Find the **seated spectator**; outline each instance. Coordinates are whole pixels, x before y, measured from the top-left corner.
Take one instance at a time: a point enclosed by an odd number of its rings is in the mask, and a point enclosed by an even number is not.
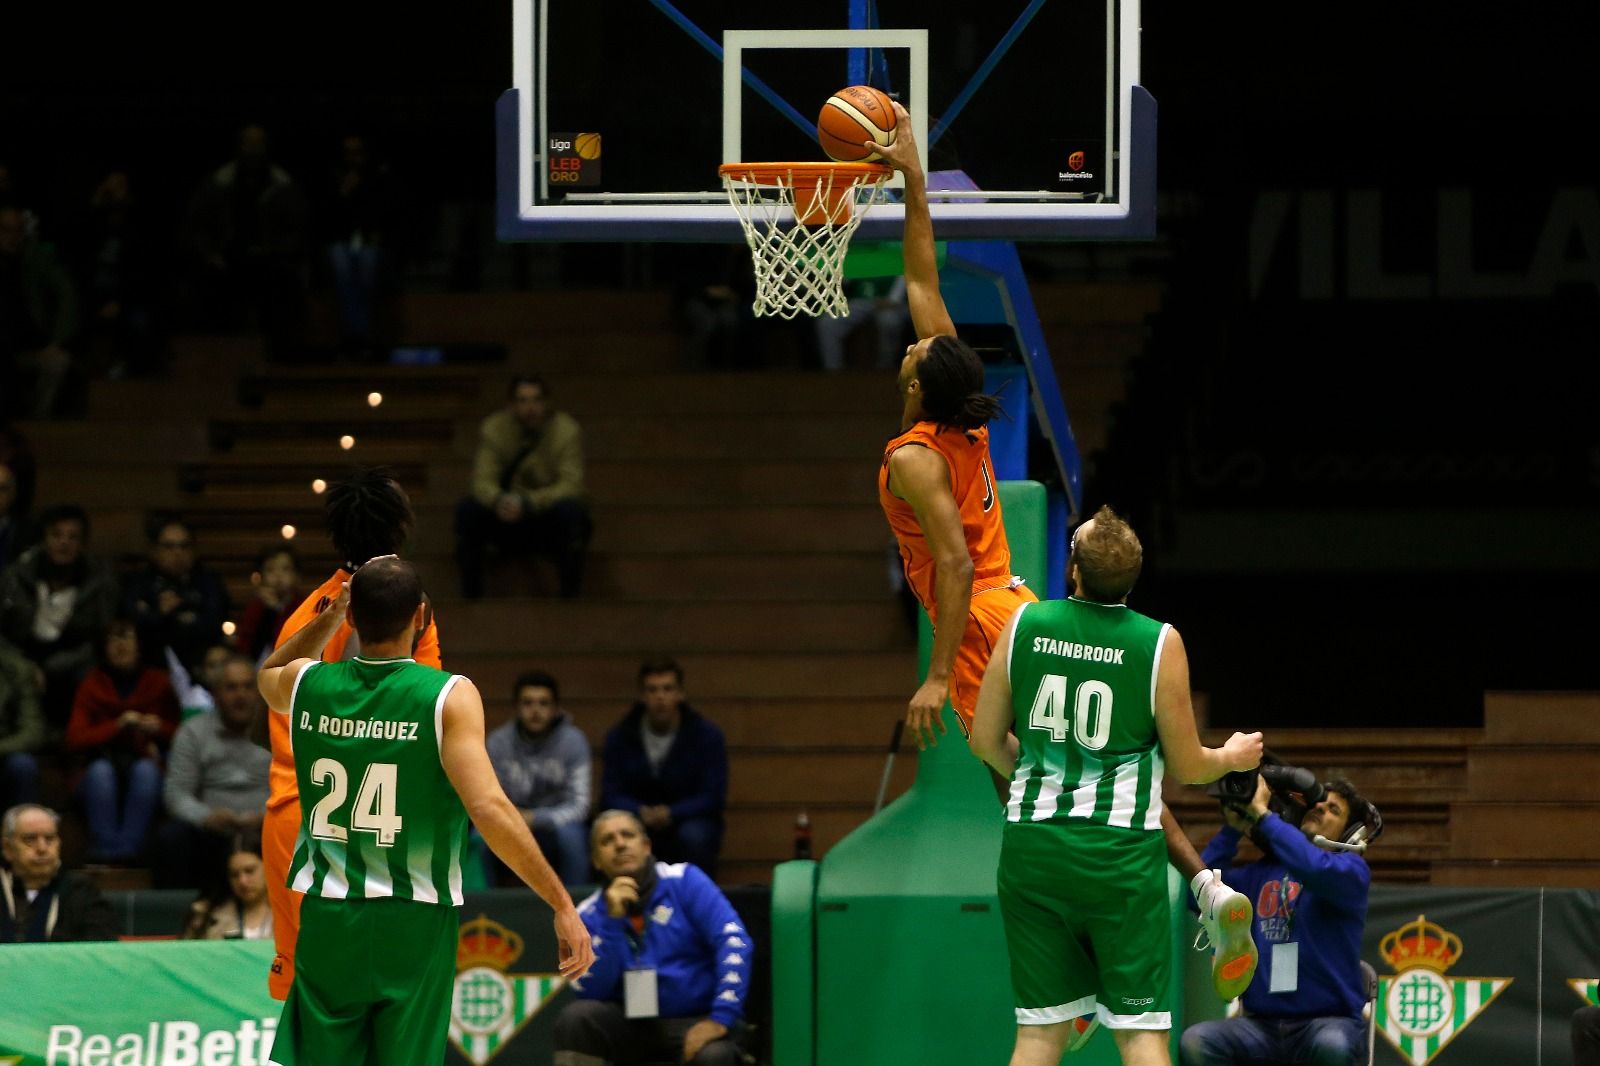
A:
[[[214,710],[216,706],[216,692],[221,681],[223,668],[239,653],[231,644],[216,643],[206,650],[198,667],[193,674],[180,662],[171,648],[165,649],[165,666],[179,702],[183,719]]]
[[[554,1024],[554,1066],[640,1066],[660,1062],[681,1062],[696,1066],[732,1066],[745,1062],[740,1044],[755,947],[734,907],[706,874],[691,864],[672,865],[656,860],[642,824],[629,811],[602,812],[593,825],[593,863],[602,875],[602,887],[579,905],[578,912],[598,947],[594,968],[571,985],[579,998],[564,1008]],[[629,1017],[624,978],[640,971],[650,975],[657,1016]]]
[[[271,939],[274,927],[272,910],[267,897],[265,873],[259,845],[241,840],[233,846],[226,863],[227,891],[219,894],[203,894],[193,905],[180,939]]]
[[[298,556],[286,541],[264,548],[258,555],[251,579],[255,594],[243,610],[234,638],[234,644],[238,652],[249,657],[254,662],[260,662],[275,646],[278,635],[284,623],[300,601]]]
[[[89,518],[80,507],[62,505],[48,509],[41,517],[44,541],[26,551],[0,578],[0,634],[43,670],[46,681],[44,704],[48,729],[57,736],[63,728],[76,687],[95,662],[99,638],[116,612],[116,583],[108,564],[88,554]]]
[[[81,345],[85,359],[97,373],[104,369],[110,377],[147,376],[160,368],[157,308],[164,283],[161,249],[164,242],[155,230],[158,223],[144,208],[125,169],[112,168],[94,185],[76,257],[84,307],[85,333]]]
[[[721,729],[692,709],[685,700],[682,667],[673,659],[644,662],[638,674],[640,699],[605,738],[601,807],[636,813],[651,834],[656,854],[667,862],[691,862],[713,876],[721,843],[728,771],[725,741]]]
[[[27,235],[23,213],[15,206],[0,203],[0,423],[11,417],[45,418],[52,414],[73,362],[68,348],[78,331],[77,297],[71,279],[52,246]]]
[[[1360,952],[1367,911],[1371,874],[1363,854],[1321,848],[1312,841],[1318,836],[1334,842],[1353,842],[1380,831],[1381,821],[1348,780],[1328,781],[1324,799],[1305,812],[1298,826],[1271,810],[1272,795],[1265,779],[1258,777],[1256,794],[1247,807],[1230,804],[1224,808],[1226,825],[1207,846],[1202,857],[1208,869],[1217,870],[1226,884],[1256,902],[1252,934],[1262,961],[1241,998],[1241,1017],[1197,1023],[1182,1032],[1179,1060],[1184,1066],[1239,1066],[1276,1061],[1291,1066],[1355,1066],[1365,1052],[1365,1027],[1360,1014],[1367,1001]],[[1241,837],[1247,834],[1263,853],[1261,861],[1233,864]]]
[[[91,838],[91,855],[99,862],[128,863],[141,853],[161,795],[161,756],[178,727],[179,713],[176,697],[165,673],[142,665],[137,629],[130,621],[117,620],[108,628],[103,645],[103,665],[88,674],[78,688],[66,737],[67,750],[87,755],[89,763],[79,785]]]
[[[560,707],[558,681],[546,672],[534,671],[521,675],[514,684],[515,717],[489,734],[485,745],[503,790],[528,823],[534,837],[562,880],[569,885],[589,883],[587,824],[591,792],[591,755],[587,738]],[[521,884],[490,852],[491,868],[487,873],[490,884]]]
[[[848,336],[870,322],[875,326],[876,368],[885,369],[895,366],[904,354],[903,335],[909,321],[905,278],[901,276],[890,279],[858,279],[845,282],[848,316],[836,319],[825,315],[815,318],[815,329],[819,359],[824,370],[840,371],[846,365],[844,343]]]
[[[267,797],[270,753],[252,742],[248,731],[261,704],[253,661],[235,652],[223,667],[216,689],[216,710],[188,719],[176,733],[168,759],[163,792],[169,819],[158,831],[154,871],[156,887],[218,888],[214,882],[237,835],[244,834],[259,836]]]
[[[323,204],[326,247],[333,282],[343,353],[361,358],[371,354],[375,337],[380,293],[387,275],[394,270],[395,239],[399,214],[399,205],[387,165],[375,159],[365,137],[355,133],[342,137],[340,157],[332,173]]]
[[[0,870],[0,944],[81,941],[109,941],[118,939],[114,910],[95,884],[82,875],[62,870],[58,814],[51,810],[31,803],[9,808],[0,819],[0,848],[8,867]]]
[[[37,799],[39,770],[36,754],[44,742],[46,732],[40,698],[40,670],[0,637],[0,809],[23,803],[31,803]]]
[[[456,514],[457,559],[464,598],[482,597],[484,556],[489,547],[553,559],[558,570],[560,595],[566,599],[579,595],[584,561],[593,526],[584,496],[584,463],[580,425],[569,414],[551,409],[547,387],[541,378],[531,376],[512,379],[507,409],[492,414],[482,421],[473,472],[472,495],[460,501]]]
[[[9,464],[0,459],[0,573],[37,539],[37,531],[21,498],[21,487],[18,478]]]
[[[218,641],[230,612],[229,598],[220,577],[196,562],[193,531],[182,519],[171,515],[154,515],[147,527],[151,553],[149,563],[127,581],[123,608],[138,626],[145,661],[153,666],[162,666],[165,648],[171,648],[182,664],[192,672],[206,649]]]

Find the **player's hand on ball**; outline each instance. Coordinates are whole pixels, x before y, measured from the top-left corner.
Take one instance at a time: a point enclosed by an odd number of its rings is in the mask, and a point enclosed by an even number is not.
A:
[[[940,714],[947,695],[947,685],[936,681],[925,681],[913,696],[908,706],[906,723],[916,740],[920,751],[937,745],[938,735],[948,732]]]
[[[631,877],[622,876],[615,879],[605,890],[607,912],[612,918],[622,917],[628,910],[630,906],[637,906],[640,901],[640,894],[637,882]]]
[[[574,908],[570,907],[557,911],[554,918],[554,928],[558,943],[558,966],[560,974],[569,980],[577,980],[586,974],[594,963],[594,952],[589,932]]]
[[[909,113],[898,101],[892,101],[897,118],[894,142],[888,145],[880,145],[875,142],[862,142],[878,153],[884,163],[909,174],[921,174],[921,163]]]
[[[1243,771],[1256,768],[1260,763],[1263,750],[1263,741],[1261,732],[1245,734],[1235,732],[1224,745],[1230,771]]]

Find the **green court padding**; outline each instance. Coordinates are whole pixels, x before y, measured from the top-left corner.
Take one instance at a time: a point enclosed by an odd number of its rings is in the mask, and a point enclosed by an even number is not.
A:
[[[947,705],[943,714],[948,731],[937,748],[918,756],[918,774],[913,788],[833,848],[821,863],[815,883],[814,914],[803,914],[811,863],[780,866],[774,900],[774,1066],[970,1066],[1007,1061],[1015,1031],[1006,949],[994,891],[1003,814],[987,769],[971,754]],[[1023,481],[999,485],[1015,570],[1036,591],[1046,585],[1046,494],[1042,484]],[[1073,1066],[1097,1066],[1119,1062],[1112,1039],[1103,1033],[1070,1060]],[[1176,905],[1169,914],[1151,917],[1174,924],[1174,944],[1190,925],[1188,914]],[[918,674],[907,673],[907,698],[925,666],[932,639],[925,620]],[[1176,967],[1172,1000],[1176,1017],[1182,1018],[1183,973]],[[814,1005],[790,1001],[814,981]],[[804,944],[814,935],[815,959],[803,958]],[[1177,902],[1184,887],[1174,874],[1171,897]]]

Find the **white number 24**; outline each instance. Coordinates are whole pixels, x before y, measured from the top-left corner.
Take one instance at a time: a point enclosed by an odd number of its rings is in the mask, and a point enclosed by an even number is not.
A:
[[[373,833],[380,848],[395,846],[404,821],[397,813],[397,765],[392,763],[373,763],[368,765],[358,789],[351,813],[349,829]],[[348,839],[348,830],[329,818],[344,804],[348,789],[348,770],[333,758],[320,758],[311,768],[311,781],[320,785],[331,780],[330,791],[312,808],[311,835],[319,839],[343,842]]]
[[[1104,682],[1092,679],[1079,684],[1075,691],[1074,706],[1070,717],[1067,710],[1067,694],[1068,678],[1062,675],[1047,674],[1042,679],[1031,709],[1029,724],[1031,728],[1049,732],[1054,742],[1063,743],[1072,735],[1082,747],[1091,751],[1103,749],[1109,739],[1114,692]]]

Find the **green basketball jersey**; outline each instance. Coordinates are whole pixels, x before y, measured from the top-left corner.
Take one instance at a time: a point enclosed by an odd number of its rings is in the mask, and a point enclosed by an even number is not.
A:
[[[1170,627],[1120,606],[1070,599],[1027,604],[1017,612],[1007,659],[1019,753],[1006,812],[1010,822],[1044,822],[1081,819],[1098,824],[1142,830],[1160,830],[1163,765],[1153,713],[1157,665],[1162,644]]]
[[[289,875],[291,889],[331,900],[392,897],[426,903],[463,905],[462,864],[468,837],[467,812],[443,770],[440,749],[444,701],[458,677],[407,659],[376,660],[358,656],[346,662],[312,662],[297,678],[290,706],[291,737],[302,811],[301,826]]]

